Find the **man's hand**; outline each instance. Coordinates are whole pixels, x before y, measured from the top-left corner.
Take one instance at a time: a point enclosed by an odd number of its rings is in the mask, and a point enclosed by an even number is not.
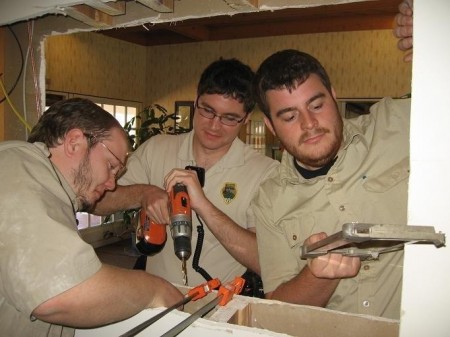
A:
[[[350,257],[335,253],[329,253],[312,259],[308,259],[308,266],[311,272],[315,277],[320,278],[333,279],[350,278],[355,276],[358,274],[361,264],[359,257]],[[311,236],[305,240],[304,245],[309,245],[326,238],[326,234],[322,232]]]
[[[256,239],[256,234],[249,228],[241,227],[212,203],[208,199],[204,193],[199,180],[197,174],[194,170],[172,169],[166,176],[164,180],[164,185],[167,192],[171,190],[175,184],[180,183],[186,186],[189,196],[191,208],[203,221],[214,236],[220,243],[240,264],[257,273],[260,274],[260,270]]]
[[[394,34],[399,39],[398,44],[398,48],[403,51],[406,51],[404,58],[404,61],[408,62],[412,61],[413,45],[413,0],[403,0],[399,6],[399,13],[397,14],[395,19]]]
[[[168,193],[164,190],[158,187],[154,186],[149,186],[145,191],[142,196],[142,209],[145,209],[148,218],[156,223],[161,224],[170,224],[169,205],[169,198]]]
[[[178,183],[184,184],[186,186],[189,196],[192,209],[196,211],[200,208],[202,204],[209,203],[204,193],[199,180],[196,172],[192,170],[178,169],[172,169],[166,176],[164,180],[164,184],[167,192],[170,192],[174,185]]]

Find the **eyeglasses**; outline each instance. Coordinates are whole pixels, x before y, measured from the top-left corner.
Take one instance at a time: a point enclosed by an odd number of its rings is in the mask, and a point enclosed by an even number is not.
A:
[[[110,163],[111,168],[110,166],[111,171],[113,171],[118,170],[114,174],[116,180],[117,180],[126,172],[127,168],[124,162],[121,161],[111,150],[108,146],[101,141],[97,140],[96,136],[95,135],[85,134],[85,135],[88,139],[90,143],[98,143],[102,145],[119,163],[119,164],[118,168]]]
[[[97,142],[99,143],[106,149],[110,152],[110,154],[114,156],[114,157],[119,163],[120,164],[118,168],[116,173],[113,175],[115,175],[115,179],[117,180],[126,172],[127,168],[125,164],[110,150],[108,146],[101,141]],[[111,166],[111,170],[114,171],[116,168],[113,166]]]
[[[212,108],[203,107],[198,105],[198,101],[197,99],[196,106],[196,107],[199,111],[200,115],[208,119],[214,119],[216,116],[222,124],[229,126],[235,126],[243,121],[246,117],[238,118],[235,116],[224,114],[226,115],[219,115],[214,112]]]

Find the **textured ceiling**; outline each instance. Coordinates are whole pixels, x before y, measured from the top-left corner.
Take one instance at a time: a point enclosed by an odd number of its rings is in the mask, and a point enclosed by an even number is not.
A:
[[[271,11],[262,11],[236,14],[232,16],[224,15],[173,22],[152,24],[147,24],[124,28],[117,28],[100,31],[100,33],[116,38],[141,45],[150,46],[182,43],[236,39],[299,34],[325,32],[350,31],[381,29],[391,29],[398,8],[399,0],[381,0],[377,1],[367,1],[315,7],[282,9]]]
[[[261,37],[324,32],[353,31],[361,30],[390,29],[400,0],[265,0],[49,0],[16,0],[12,1],[0,1],[0,25],[12,24],[25,20],[51,16],[67,17],[59,21],[60,26],[83,30],[95,30],[102,34],[141,45],[148,46]]]

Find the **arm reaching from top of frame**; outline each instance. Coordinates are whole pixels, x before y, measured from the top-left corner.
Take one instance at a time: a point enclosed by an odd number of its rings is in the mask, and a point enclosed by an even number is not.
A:
[[[394,28],[393,32],[395,37],[399,38],[398,45],[399,50],[406,51],[404,57],[404,61],[408,62],[412,61],[413,49],[413,0],[403,0],[399,6],[399,13],[396,15]]]

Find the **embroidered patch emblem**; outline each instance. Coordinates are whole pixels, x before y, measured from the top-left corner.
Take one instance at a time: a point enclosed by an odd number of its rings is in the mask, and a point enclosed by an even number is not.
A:
[[[230,204],[236,197],[237,193],[237,188],[236,183],[233,183],[227,182],[221,190],[222,196],[226,204]]]

